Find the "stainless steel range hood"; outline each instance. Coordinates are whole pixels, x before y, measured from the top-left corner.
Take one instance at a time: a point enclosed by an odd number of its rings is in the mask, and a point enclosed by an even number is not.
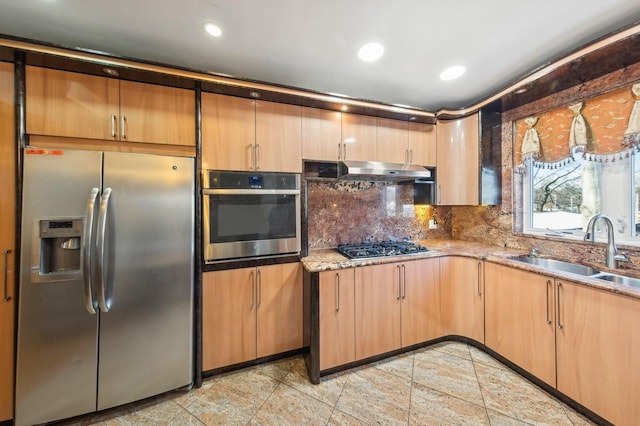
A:
[[[365,180],[402,181],[433,177],[431,171],[423,166],[407,164],[369,161],[363,161],[345,160],[338,163],[338,178],[342,179]]]

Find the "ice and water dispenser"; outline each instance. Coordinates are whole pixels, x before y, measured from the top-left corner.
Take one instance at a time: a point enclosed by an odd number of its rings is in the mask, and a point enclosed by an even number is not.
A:
[[[40,274],[43,275],[70,272],[79,271],[81,258],[81,243],[83,219],[48,219],[39,221],[40,257]]]

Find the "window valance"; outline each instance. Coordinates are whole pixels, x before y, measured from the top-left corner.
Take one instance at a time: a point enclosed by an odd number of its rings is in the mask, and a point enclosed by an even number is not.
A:
[[[535,115],[516,120],[515,125],[514,158],[517,172],[524,172],[526,163],[529,158],[533,159],[535,167],[553,168],[561,166],[571,161],[576,153],[582,153],[583,158],[589,161],[605,162],[618,160],[627,157],[640,147],[640,82],[623,88]]]

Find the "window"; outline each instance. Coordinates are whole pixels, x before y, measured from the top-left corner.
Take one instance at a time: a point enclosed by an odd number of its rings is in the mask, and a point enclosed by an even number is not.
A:
[[[616,241],[640,245],[640,156],[630,151],[605,156],[588,154],[577,152],[560,164],[552,164],[527,160],[523,183],[523,202],[524,232],[566,237],[582,238],[589,219],[596,214],[608,215],[615,227]],[[607,238],[603,227],[596,232],[596,237]]]
[[[522,174],[522,191],[517,198],[522,216],[517,226],[525,232],[572,238],[582,238],[589,221],[596,213],[608,216],[614,226],[616,241],[640,246],[640,81],[584,100],[516,120],[514,124],[514,149],[515,171]],[[596,238],[605,237],[603,229],[596,229]]]

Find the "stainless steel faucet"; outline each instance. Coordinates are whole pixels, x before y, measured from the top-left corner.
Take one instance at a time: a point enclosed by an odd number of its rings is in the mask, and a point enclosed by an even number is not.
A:
[[[597,214],[590,218],[587,226],[584,238],[585,241],[595,242],[595,225],[598,220],[602,220],[605,224],[607,228],[607,237],[606,260],[607,267],[616,268],[618,262],[627,262],[630,260],[625,253],[619,253],[615,243],[614,227],[611,220],[608,216],[601,214]]]

